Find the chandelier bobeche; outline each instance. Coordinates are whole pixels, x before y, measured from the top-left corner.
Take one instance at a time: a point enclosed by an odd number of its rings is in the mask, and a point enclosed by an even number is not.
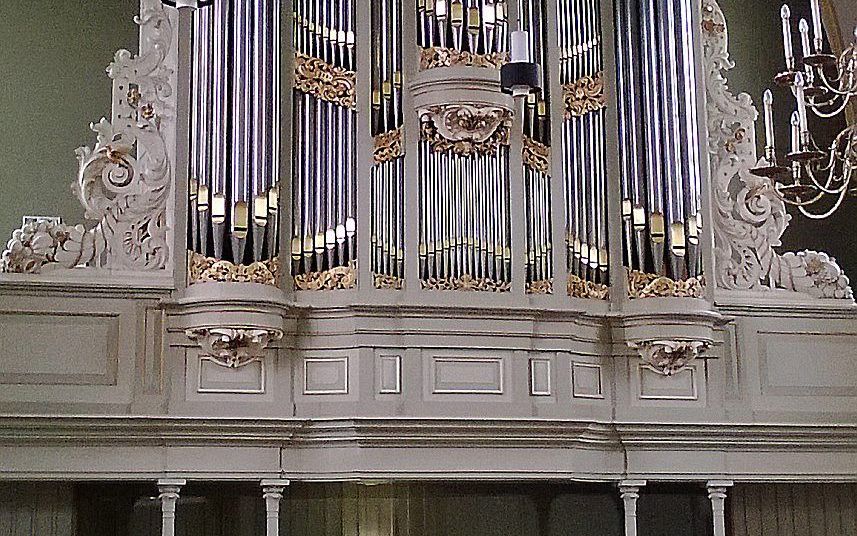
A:
[[[837,56],[823,51],[824,40],[819,0],[811,0],[812,16],[812,41],[810,37],[810,24],[803,18],[799,23],[802,57],[799,62],[795,55],[792,39],[791,11],[786,4],[781,10],[785,65],[785,70],[774,77],[777,84],[791,88],[797,106],[791,117],[791,146],[784,163],[778,163],[773,122],[773,95],[769,89],[764,94],[765,150],[763,162],[751,172],[756,175],[773,178],[776,190],[787,204],[797,206],[802,214],[813,219],[824,219],[836,212],[848,194],[857,195],[857,185],[851,185],[857,166],[857,124],[850,125],[840,132],[827,150],[819,148],[809,130],[808,111],[823,119],[830,119],[844,113],[852,98],[857,96],[857,27],[854,33],[854,41]],[[820,201],[828,204],[822,210],[810,210]]]

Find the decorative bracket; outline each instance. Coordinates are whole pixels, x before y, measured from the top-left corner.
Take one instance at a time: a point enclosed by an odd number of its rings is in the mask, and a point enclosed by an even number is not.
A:
[[[642,360],[657,372],[666,376],[671,376],[684,369],[687,365],[710,347],[710,342],[698,340],[646,340],[644,341],[628,341],[628,346],[637,350]]]
[[[267,346],[271,342],[281,339],[283,335],[282,330],[270,329],[244,328],[196,328],[186,330],[185,334],[202,348],[203,352],[219,365],[231,368],[238,368],[257,358],[262,357]]]

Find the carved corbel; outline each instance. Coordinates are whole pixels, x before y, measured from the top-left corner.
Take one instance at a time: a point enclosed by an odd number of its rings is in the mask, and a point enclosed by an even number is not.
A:
[[[222,328],[197,328],[185,330],[186,335],[201,347],[205,355],[221,366],[232,368],[238,368],[257,358],[264,356],[264,352],[270,342],[276,341],[282,338],[284,332],[274,329],[239,328]]]
[[[666,376],[671,376],[685,368],[688,364],[709,348],[711,342],[698,340],[645,340],[643,341],[629,341],[628,346],[637,350],[642,360],[655,371]]]

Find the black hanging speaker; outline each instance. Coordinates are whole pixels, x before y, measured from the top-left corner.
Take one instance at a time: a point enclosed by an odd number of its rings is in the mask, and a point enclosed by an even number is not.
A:
[[[537,92],[541,89],[541,65],[530,62],[511,62],[503,65],[500,73],[501,83],[501,87],[504,92],[514,94]]]

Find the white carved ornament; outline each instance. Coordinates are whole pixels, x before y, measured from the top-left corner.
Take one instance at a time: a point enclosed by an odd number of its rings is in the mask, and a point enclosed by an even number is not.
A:
[[[221,366],[232,368],[238,368],[257,358],[264,356],[264,351],[270,342],[282,339],[283,331],[273,329],[237,328],[227,328],[199,328],[186,330],[186,335],[192,340],[196,341],[202,349],[205,355]]]
[[[90,229],[45,221],[29,223],[14,231],[0,260],[0,272],[35,273],[60,268],[89,266],[121,270],[162,270],[168,266],[170,255],[168,240],[167,207],[170,196],[172,174],[168,147],[162,129],[162,119],[172,114],[170,77],[173,73],[165,61],[172,45],[173,29],[160,1],[144,1],[137,22],[141,28],[141,54],[134,56],[124,49],[117,52],[106,73],[113,81],[113,122],[103,119],[90,127],[98,135],[94,148],[82,147],[76,150],[79,166],[78,177],[72,188],[85,210],[85,217],[99,222]]]
[[[682,370],[702,353],[707,350],[710,345],[708,341],[692,340],[647,340],[647,341],[628,342],[628,346],[637,350],[643,362],[650,366],[655,371],[666,376],[671,376]]]
[[[780,239],[791,219],[784,202],[773,189],[769,179],[754,176],[748,171],[757,165],[755,123],[758,113],[747,93],[736,96],[730,91],[724,72],[735,67],[729,57],[726,21],[716,0],[703,0],[702,22],[706,84],[715,246],[715,278],[717,287],[732,290],[760,290],[776,288],[803,293],[816,298],[833,298],[854,300],[848,279],[833,258],[821,252],[809,251],[780,254],[773,249],[781,245]]]

